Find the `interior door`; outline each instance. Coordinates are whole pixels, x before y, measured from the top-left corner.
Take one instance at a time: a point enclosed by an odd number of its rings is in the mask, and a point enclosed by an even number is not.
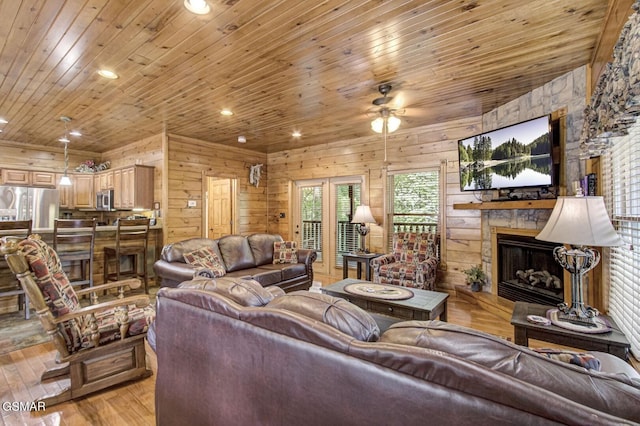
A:
[[[225,235],[229,235],[234,233],[234,190],[233,179],[222,179],[209,177],[207,188],[207,237],[213,239],[219,238]]]

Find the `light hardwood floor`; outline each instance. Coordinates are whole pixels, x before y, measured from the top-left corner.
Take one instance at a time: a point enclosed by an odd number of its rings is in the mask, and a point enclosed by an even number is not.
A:
[[[8,411],[0,406],[0,425],[155,425],[154,391],[157,362],[154,354],[147,345],[149,364],[155,374],[147,379],[116,387],[75,401],[52,406],[41,412],[18,412]],[[64,381],[39,384],[39,376],[46,367],[54,364],[56,352],[51,343],[45,343],[0,356],[0,403],[15,401],[27,402],[53,391],[64,385]],[[460,298],[451,296],[448,303],[448,318],[449,322],[474,328],[505,338],[513,340],[513,329],[508,321]],[[549,343],[533,341],[529,343],[534,347],[551,347]]]

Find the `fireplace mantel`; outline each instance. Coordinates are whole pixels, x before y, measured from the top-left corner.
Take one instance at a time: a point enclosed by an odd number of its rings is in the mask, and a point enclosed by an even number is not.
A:
[[[540,200],[517,200],[501,201],[481,202],[461,203],[457,203],[453,205],[454,210],[497,210],[520,209],[553,209],[556,203],[556,199],[542,199]]]

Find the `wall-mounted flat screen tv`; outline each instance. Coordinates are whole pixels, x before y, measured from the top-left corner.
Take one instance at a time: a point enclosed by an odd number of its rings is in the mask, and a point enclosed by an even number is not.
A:
[[[460,180],[461,191],[505,189],[532,187],[546,187],[552,185],[552,156],[551,125],[550,116],[545,116],[459,140],[458,145]]]

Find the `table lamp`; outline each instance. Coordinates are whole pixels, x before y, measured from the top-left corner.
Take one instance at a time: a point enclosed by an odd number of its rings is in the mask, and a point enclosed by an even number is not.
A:
[[[599,252],[586,246],[612,247],[622,245],[623,241],[616,232],[609,218],[602,196],[577,196],[575,197],[558,197],[555,206],[547,223],[542,230],[535,238],[544,241],[568,244],[570,249],[563,245],[554,248],[553,254],[556,261],[571,274],[571,306],[565,302],[558,305],[559,315],[558,320],[589,326],[596,323],[594,319],[599,313],[596,309],[586,305],[583,284],[583,276],[597,265],[600,259]]]
[[[354,215],[351,222],[357,224],[356,227],[357,232],[361,235],[361,252],[366,253],[368,252],[365,248],[365,237],[369,231],[369,227],[365,225],[368,223],[376,223],[369,206],[363,205],[358,206]]]

